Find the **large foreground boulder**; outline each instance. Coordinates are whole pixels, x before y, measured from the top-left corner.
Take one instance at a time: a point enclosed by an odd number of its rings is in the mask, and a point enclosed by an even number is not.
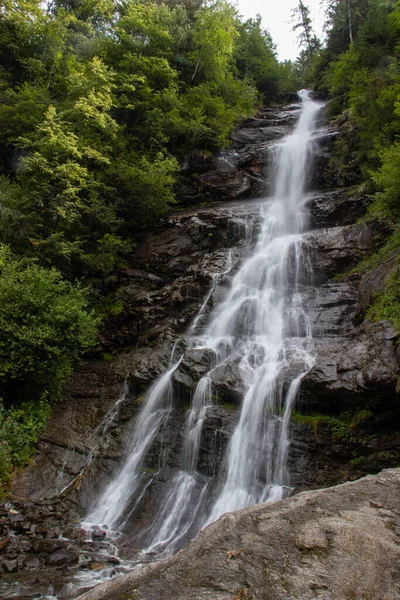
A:
[[[82,596],[81,600],[203,600],[341,600],[352,598],[362,600],[398,600],[400,596],[400,469],[391,469],[374,476],[326,489],[303,493],[281,502],[250,507],[241,511],[227,514],[203,531],[199,538],[167,561],[150,564],[116,580],[102,584]]]

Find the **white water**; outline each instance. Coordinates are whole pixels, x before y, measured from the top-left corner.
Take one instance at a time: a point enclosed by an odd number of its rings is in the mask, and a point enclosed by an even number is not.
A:
[[[144,407],[139,414],[128,451],[128,458],[115,479],[108,485],[92,510],[85,520],[87,523],[98,524],[106,524],[112,529],[121,525],[121,518],[126,507],[140,487],[143,463],[146,453],[165,419],[167,418],[172,406],[172,394],[171,375],[179,364],[180,359],[162,375],[149,390]]]
[[[282,141],[278,158],[276,186],[273,201],[265,210],[262,230],[255,253],[242,267],[235,277],[228,298],[219,308],[207,331],[206,345],[216,350],[220,355],[230,349],[226,361],[239,364],[242,377],[248,388],[244,398],[239,422],[229,444],[225,472],[217,498],[205,523],[212,522],[225,512],[240,509],[250,504],[279,500],[285,495],[289,481],[286,470],[288,443],[288,427],[291,409],[302,377],[313,365],[313,347],[310,324],[301,291],[303,285],[309,281],[311,269],[308,259],[307,248],[302,236],[306,223],[306,216],[301,210],[315,118],[320,106],[310,100],[306,91],[302,93],[303,108],[295,130]],[[283,383],[290,372],[291,382],[285,394]]]
[[[184,538],[198,533],[200,527],[213,521],[225,512],[242,508],[250,504],[281,499],[288,493],[287,453],[289,444],[288,429],[291,411],[302,377],[313,365],[313,347],[310,324],[302,292],[304,286],[310,284],[311,270],[303,234],[308,221],[303,211],[305,182],[316,115],[320,106],[309,99],[308,92],[302,92],[302,108],[296,128],[278,147],[275,194],[272,201],[264,205],[262,230],[255,251],[236,274],[225,300],[211,312],[208,325],[202,335],[194,334],[218,282],[215,276],[212,288],[189,331],[189,347],[208,348],[215,352],[215,366],[199,381],[186,422],[180,469],[172,481],[156,518],[146,535],[149,544],[145,551],[169,553],[175,550]],[[86,521],[120,528],[126,516],[126,508],[133,498],[136,506],[142,494],[141,470],[146,453],[172,406],[171,377],[179,361],[158,379],[149,392],[146,403],[137,419],[127,460],[117,477],[107,487]],[[231,363],[238,369],[246,389],[238,424],[230,441],[223,470],[211,509],[205,512],[205,501],[210,501],[208,481],[197,472],[200,442],[207,409],[212,403],[212,370]]]
[[[196,471],[202,430],[207,407],[211,405],[212,392],[211,379],[206,375],[199,380],[192,401],[192,406],[186,419],[184,443],[181,460],[181,469],[173,479],[169,492],[161,510],[149,532],[148,537],[151,541],[145,552],[165,551],[169,553],[174,550],[196,520],[203,498],[206,487],[205,483]]]

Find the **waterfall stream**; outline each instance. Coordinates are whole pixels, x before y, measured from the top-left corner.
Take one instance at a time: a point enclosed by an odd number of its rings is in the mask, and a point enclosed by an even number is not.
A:
[[[206,307],[218,283],[218,277],[214,276],[212,288],[188,332],[190,349],[207,349],[215,354],[211,369],[198,382],[186,419],[179,470],[172,479],[155,519],[146,533],[147,546],[144,551],[167,555],[177,549],[184,538],[196,535],[203,526],[214,521],[225,512],[239,509],[253,503],[276,501],[288,494],[290,482],[287,471],[288,429],[291,411],[302,377],[313,365],[313,344],[311,327],[302,290],[311,284],[312,271],[304,235],[307,225],[307,216],[304,209],[305,183],[310,161],[316,117],[321,105],[311,100],[307,91],[301,91],[300,95],[302,103],[296,128],[276,146],[275,194],[263,204],[261,232],[254,250],[235,275],[226,296],[210,313],[202,332],[198,333],[198,323],[206,318]],[[133,430],[125,464],[107,487],[85,520],[93,524],[106,525],[111,529],[121,529],[132,510],[132,500],[137,503],[143,493],[142,470],[144,459],[162,424],[169,416],[173,403],[172,375],[179,366],[180,358],[155,383],[149,391]],[[214,369],[234,365],[243,383],[245,392],[238,422],[230,441],[221,471],[213,483],[198,472],[198,458],[204,420],[209,406],[215,403],[212,378]]]

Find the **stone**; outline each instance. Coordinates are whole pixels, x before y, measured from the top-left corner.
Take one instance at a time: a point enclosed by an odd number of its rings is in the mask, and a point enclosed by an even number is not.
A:
[[[106,531],[102,529],[99,527],[95,527],[91,532],[91,536],[93,540],[97,541],[101,541],[105,539],[106,535]]]
[[[59,567],[72,566],[79,562],[79,557],[78,553],[70,549],[63,549],[57,550],[50,555],[48,561],[48,566],[55,566]]]
[[[400,564],[400,545],[396,528],[400,523],[400,469],[393,469],[357,481],[326,489],[303,493],[279,502],[252,507],[222,516],[217,522],[207,527],[194,542],[176,555],[166,560],[141,567],[129,574],[101,584],[82,596],[80,600],[111,600],[118,597],[129,598],[134,596],[143,600],[185,600],[189,598],[221,600],[231,600],[235,598],[268,598],[314,600],[317,596],[331,600],[341,600],[352,597],[373,600],[397,600],[400,595],[400,582],[398,575]],[[387,518],[369,504],[371,500],[393,511],[393,527],[387,527]],[[227,555],[233,552],[235,558],[230,560]]]
[[[1,563],[2,568],[5,573],[12,573],[17,571],[18,569],[18,563],[17,559],[12,559],[14,560],[2,560]]]
[[[239,366],[233,362],[227,362],[217,367],[211,371],[210,376],[217,393],[220,398],[221,403],[226,402],[230,402],[240,406],[242,400],[247,388],[243,382],[242,379]]]
[[[77,527],[79,528],[69,528],[63,531],[63,537],[66,538],[73,540],[79,543],[83,542],[84,540],[88,538],[88,534],[85,529],[81,528]]]
[[[23,563],[24,567],[28,568],[29,569],[38,569],[40,566],[40,560],[38,556],[36,555],[29,555],[24,558]]]
[[[324,229],[309,233],[305,237],[311,256],[313,267],[313,281],[316,283],[323,283],[336,274],[348,270],[358,262],[361,253],[370,253],[373,248],[373,241],[372,230],[365,224],[358,225],[349,225],[341,227],[333,227],[328,229]]]
[[[70,543],[68,540],[58,539],[59,538],[55,539],[34,540],[32,544],[34,551],[40,553],[49,554],[57,550],[66,548]]]
[[[343,189],[326,191],[322,192],[320,191],[312,193],[307,199],[307,206],[310,216],[310,222],[313,227],[341,226],[353,224],[358,219],[365,214],[369,198],[354,192],[354,188],[345,188]]]

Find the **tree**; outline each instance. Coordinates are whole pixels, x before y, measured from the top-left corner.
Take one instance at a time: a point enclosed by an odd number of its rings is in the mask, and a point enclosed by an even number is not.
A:
[[[310,15],[309,8],[304,4],[302,0],[299,0],[298,6],[294,8],[291,12],[293,24],[292,30],[296,31],[300,29],[300,32],[298,36],[299,45],[306,48],[307,50],[311,50],[312,40],[315,35],[312,26],[312,21]]]
[[[42,268],[33,263],[25,263],[13,257],[8,247],[0,244],[0,395],[9,403],[15,403],[27,398],[41,399],[45,393],[52,399],[57,399],[61,386],[71,373],[74,361],[95,342],[98,322],[93,313],[89,309],[85,290],[64,280],[57,270]]]
[[[235,49],[235,58],[237,67],[240,75],[254,81],[255,86],[263,93],[265,102],[277,99],[279,92],[280,71],[278,61],[276,57],[276,49],[272,39],[268,31],[262,29],[261,24],[261,18],[259,14],[255,19],[250,19],[244,22],[238,24],[239,37]]]

